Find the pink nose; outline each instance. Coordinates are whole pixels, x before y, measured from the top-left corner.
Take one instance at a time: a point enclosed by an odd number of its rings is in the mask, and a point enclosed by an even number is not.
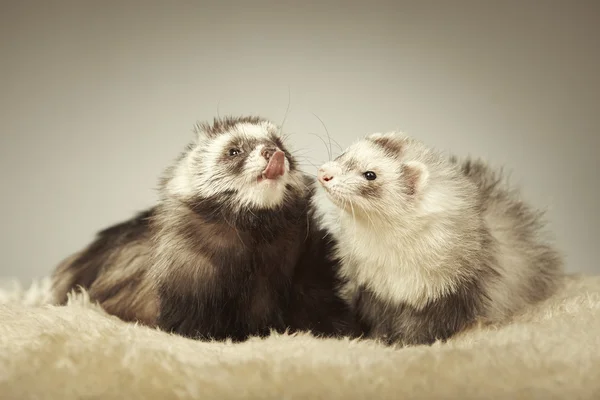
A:
[[[267,161],[276,153],[283,153],[282,151],[274,147],[264,147],[261,151],[261,156],[263,156]]]
[[[328,182],[332,180],[334,177],[333,175],[326,172],[322,169],[319,169],[318,174],[318,180],[322,183]]]

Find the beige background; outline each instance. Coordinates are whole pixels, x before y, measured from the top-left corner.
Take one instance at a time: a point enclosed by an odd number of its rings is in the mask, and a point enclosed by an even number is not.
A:
[[[145,1],[1,1],[0,12],[0,156],[1,190],[0,226],[1,276],[15,276],[25,281],[48,274],[59,260],[88,243],[96,231],[154,203],[157,176],[190,139],[193,122],[225,114],[256,113],[281,122],[291,93],[291,109],[284,129],[293,134],[294,148],[303,150],[315,165],[327,159],[323,143],[309,132],[325,135],[316,113],[342,147],[368,132],[401,128],[431,144],[464,155],[478,155],[512,170],[512,180],[524,188],[524,196],[539,206],[548,206],[551,225],[571,271],[600,272],[598,163],[600,114],[600,1],[463,1],[364,2],[362,6],[347,2],[221,2]]]

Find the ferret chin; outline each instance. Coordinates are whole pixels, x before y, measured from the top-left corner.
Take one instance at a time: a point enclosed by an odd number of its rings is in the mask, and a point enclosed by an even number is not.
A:
[[[542,214],[520,200],[516,191],[505,184],[501,176],[481,161],[448,157],[416,140],[397,133],[377,133],[355,143],[334,161],[324,164],[318,172],[319,190],[313,199],[321,225],[337,240],[337,254],[341,260],[340,275],[349,282],[341,291],[369,337],[400,344],[430,344],[438,340],[445,340],[477,323],[494,323],[503,322],[529,305],[547,298],[555,288],[563,266],[562,258],[541,235],[543,230]]]
[[[87,289],[92,299],[99,302],[109,312],[127,321],[138,321],[186,336],[198,338],[243,340],[252,335],[265,335],[272,331],[313,329],[315,334],[340,335],[354,330],[352,317],[343,301],[334,294],[337,281],[334,271],[335,261],[314,255],[327,252],[330,245],[322,239],[322,233],[310,228],[309,202],[311,181],[298,170],[295,159],[287,149],[275,124],[258,117],[216,119],[213,124],[200,124],[196,130],[196,139],[166,172],[160,183],[161,198],[156,206],[127,221],[100,232],[96,240],[85,249],[64,261],[54,273],[54,286],[57,302],[64,303],[67,292],[79,285]]]

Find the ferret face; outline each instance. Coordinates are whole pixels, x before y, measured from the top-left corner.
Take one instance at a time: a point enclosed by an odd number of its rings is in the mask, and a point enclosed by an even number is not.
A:
[[[168,188],[171,193],[186,197],[217,198],[224,194],[240,208],[273,208],[279,206],[285,198],[287,186],[296,184],[300,177],[300,172],[296,170],[295,161],[282,142],[277,127],[270,122],[256,117],[217,119],[212,126],[204,124],[197,127],[197,141],[177,167]]]
[[[337,207],[354,216],[366,215],[370,219],[380,217],[384,220],[395,214],[414,215],[419,209],[419,201],[423,196],[429,175],[428,170],[420,160],[426,152],[420,144],[398,133],[376,134],[370,135],[347,148],[344,153],[334,160],[323,165],[318,172],[318,180],[329,198]]]

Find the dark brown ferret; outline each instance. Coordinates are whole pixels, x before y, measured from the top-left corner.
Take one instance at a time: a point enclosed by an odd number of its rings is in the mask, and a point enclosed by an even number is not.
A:
[[[196,139],[167,171],[160,184],[161,198],[157,205],[129,220],[100,232],[94,242],[59,265],[54,275],[54,291],[57,303],[65,303],[69,291],[81,285],[108,312],[128,321],[137,321],[193,338],[243,340],[252,335],[267,335],[270,330],[309,330],[318,335],[335,336],[355,333],[354,322],[344,302],[335,294],[338,284],[336,273],[337,262],[330,257],[330,243],[312,221],[312,211],[309,207],[313,189],[311,179],[301,173],[294,158],[286,148],[275,124],[258,117],[216,119],[213,124],[199,124]]]

